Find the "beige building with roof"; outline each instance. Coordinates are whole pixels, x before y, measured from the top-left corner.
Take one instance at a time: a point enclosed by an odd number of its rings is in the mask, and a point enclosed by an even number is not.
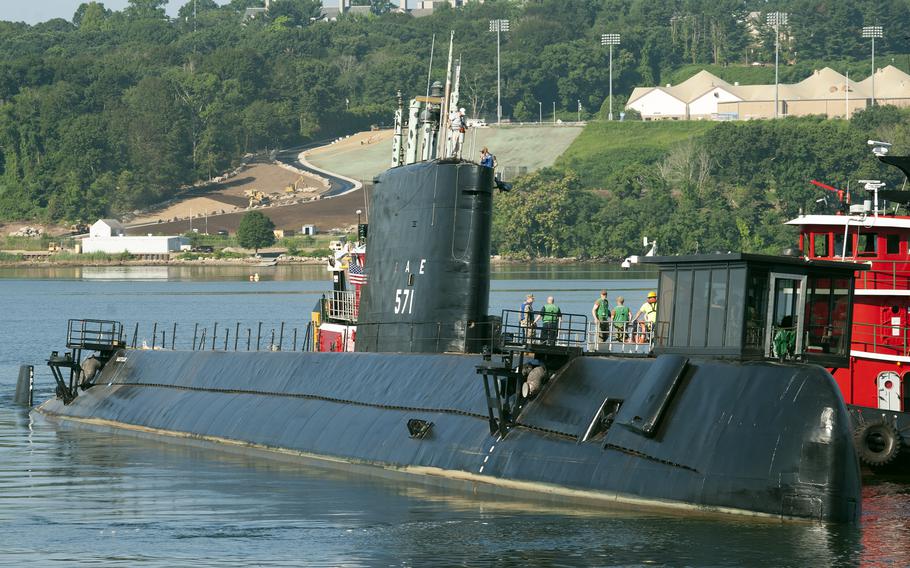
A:
[[[773,118],[775,114],[775,85],[747,85],[731,84],[703,69],[680,85],[634,89],[625,108],[639,111],[644,120],[690,120],[707,119],[724,120]],[[822,115],[831,118],[848,116],[872,104],[872,76],[856,83],[828,67],[815,72],[799,83],[777,85],[778,116]],[[881,105],[910,106],[910,75],[890,65],[875,72],[875,101]]]

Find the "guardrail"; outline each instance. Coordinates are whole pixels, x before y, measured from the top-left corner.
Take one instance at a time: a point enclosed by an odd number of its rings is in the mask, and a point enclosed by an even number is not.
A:
[[[860,262],[867,260],[872,260],[874,269],[860,272],[856,279],[855,288],[859,290],[870,289],[893,290],[910,290],[910,262],[903,260],[891,260],[871,259],[858,256],[851,259]]]
[[[586,345],[588,335],[587,316],[576,314],[563,314],[558,320],[550,322],[543,320],[544,316],[539,310],[530,314],[530,321],[524,321],[522,312],[515,310],[502,310],[502,326],[503,344],[508,345],[528,345],[570,348],[582,348]]]
[[[884,353],[894,355],[910,355],[910,327],[901,325],[862,323],[854,323],[852,338],[853,347],[867,352],[878,353]]]
[[[84,319],[69,319],[67,329],[67,347],[73,349],[104,350],[115,350],[123,346],[123,328],[120,322],[108,320]]]
[[[651,352],[655,344],[655,339],[659,339],[658,334],[656,334],[654,324],[647,324],[643,322],[619,322],[605,321],[603,327],[596,321],[592,321],[589,326],[588,333],[587,350],[594,352],[625,353],[638,353],[645,354]]]
[[[327,318],[330,319],[353,323],[357,321],[359,308],[359,303],[357,299],[355,291],[331,291],[326,296],[324,302],[325,310]]]

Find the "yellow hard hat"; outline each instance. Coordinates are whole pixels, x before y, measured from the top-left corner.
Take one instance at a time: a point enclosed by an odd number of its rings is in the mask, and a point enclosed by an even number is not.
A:
[[[657,296],[656,292],[652,291],[648,293],[647,297],[650,298],[656,298]]]

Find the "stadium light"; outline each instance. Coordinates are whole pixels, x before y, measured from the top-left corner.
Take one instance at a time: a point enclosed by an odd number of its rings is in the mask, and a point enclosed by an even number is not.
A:
[[[601,46],[609,46],[609,103],[608,120],[613,121],[612,89],[612,72],[613,50],[613,45],[620,45],[620,34],[601,34]]]
[[[509,19],[498,19],[489,21],[489,32],[496,32],[497,40],[497,124],[501,124],[501,117],[502,113],[501,102],[501,75],[500,52],[500,33],[509,31]]]
[[[871,61],[872,65],[871,84],[871,93],[872,105],[875,105],[875,38],[883,38],[883,30],[882,26],[864,26],[862,29],[862,38],[871,38],[872,42],[871,47]]]
[[[780,26],[788,24],[788,13],[784,12],[772,12],[767,14],[766,19],[768,25],[773,27],[775,31],[775,108],[774,115],[777,119],[779,111],[779,50]]]

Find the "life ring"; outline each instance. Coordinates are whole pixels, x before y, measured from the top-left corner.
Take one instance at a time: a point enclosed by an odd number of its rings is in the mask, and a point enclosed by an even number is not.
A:
[[[901,444],[901,436],[893,425],[883,420],[875,420],[861,425],[855,430],[854,439],[856,450],[861,461],[866,464],[874,467],[883,466],[893,461],[900,454]]]

